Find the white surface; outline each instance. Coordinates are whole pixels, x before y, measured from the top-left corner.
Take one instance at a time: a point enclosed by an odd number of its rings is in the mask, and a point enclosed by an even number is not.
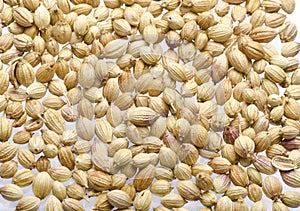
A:
[[[18,202],[9,202],[5,200],[0,196],[0,211],[9,211],[14,210],[17,203]],[[299,23],[300,15],[300,2],[298,1],[297,0],[297,5],[294,14],[290,15],[288,15],[287,20],[289,20],[297,24],[299,30],[300,28],[300,21]],[[190,202],[183,207],[187,209],[190,210],[198,210],[203,207],[199,201],[195,202]],[[85,208],[85,210],[92,210],[94,203],[96,198],[91,198],[88,200],[82,200],[82,202]],[[160,198],[154,195],[153,194],[153,198],[152,207],[156,207],[160,206]],[[32,195],[31,186],[27,186],[29,187],[22,188],[26,196],[27,195]],[[268,210],[271,210],[272,205],[272,201],[264,197],[263,199],[266,204],[267,204],[268,208]],[[11,179],[0,179],[0,187],[6,184],[11,182]],[[281,46],[280,42],[278,38],[275,38],[277,39],[273,42],[278,48],[280,51]],[[50,161],[52,166],[60,165],[58,161],[55,159]],[[299,191],[299,188],[298,190],[287,186],[284,186],[284,191],[290,190]],[[75,129],[75,124],[74,123],[70,123],[69,125],[68,123],[68,129]],[[39,210],[44,210],[44,202],[45,202],[47,198],[42,201],[42,204]],[[70,181],[63,183],[66,185],[74,183],[70,179]],[[247,202],[251,205],[254,203],[247,199]],[[203,159],[200,159],[199,162],[208,162]],[[299,35],[296,40],[300,43],[300,40]],[[279,173],[275,175],[281,180]],[[35,157],[38,158],[43,154],[40,154]],[[14,133],[18,131],[18,129],[14,129]],[[173,186],[175,186],[177,182],[173,182]],[[173,192],[176,192],[176,188],[174,188]],[[4,29],[3,33],[7,32]],[[290,209],[293,210],[300,210],[298,209]],[[297,58],[299,58],[300,60],[299,54]],[[35,133],[36,136],[39,133]],[[25,145],[21,147],[26,147],[26,145]],[[14,158],[15,161],[18,158]],[[36,169],[34,172],[37,173]],[[11,138],[10,141],[12,141]],[[284,184],[283,181],[282,184]]]

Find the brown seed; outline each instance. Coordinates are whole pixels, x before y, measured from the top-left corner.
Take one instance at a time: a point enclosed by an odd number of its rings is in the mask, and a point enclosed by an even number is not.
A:
[[[207,173],[203,172],[201,172],[196,175],[196,184],[198,188],[199,186],[200,190],[202,190],[207,191],[212,189],[213,187],[213,180],[211,176]]]
[[[262,185],[262,189],[266,196],[271,199],[274,200],[278,199],[281,196],[282,192],[282,185],[278,179],[276,177],[272,176],[267,176],[263,182]]]
[[[191,145],[193,144],[183,143],[181,146],[181,147],[178,152],[178,154],[179,160],[180,160],[184,163],[191,165],[195,164],[198,159],[199,155],[198,151],[195,146]]]
[[[137,191],[140,191],[145,189],[150,186],[153,180],[155,175],[155,170],[154,172],[155,167],[151,164],[146,167],[138,172],[134,179],[134,181],[133,183]]]
[[[216,194],[215,194],[212,192],[206,191],[208,192],[204,192],[200,197],[200,202],[205,206],[210,207],[214,206],[217,202],[217,199]]]
[[[134,187],[133,183],[128,183],[130,184],[124,185],[121,189],[121,190],[127,193],[131,199],[131,200],[135,200],[134,199],[136,195],[136,191]]]
[[[230,168],[230,174],[229,174],[231,179],[233,183],[234,184],[238,186],[242,186],[245,187],[248,183],[249,181],[247,173],[239,166],[237,165],[232,165]]]
[[[84,198],[85,193],[83,187],[79,186],[81,185],[76,184],[72,184],[68,186],[67,185],[66,192],[67,190],[67,195],[71,198],[78,200],[80,200]]]
[[[17,119],[21,117],[24,112],[23,111],[23,107],[21,103],[19,102],[13,102],[9,104],[8,103],[6,110],[5,109],[6,117],[12,119]]]
[[[33,41],[31,37],[26,34],[20,34],[18,36],[17,34],[13,42],[15,47],[16,47],[16,49],[23,52],[30,51],[32,49],[33,45]],[[24,32],[26,33],[26,31]]]
[[[26,92],[26,93],[29,99],[30,98],[35,99],[39,99],[45,96],[47,90],[44,84],[43,84],[39,82],[35,82],[33,83],[27,87]]]
[[[246,74],[250,71],[251,67],[251,63],[245,54],[244,55],[241,51],[234,47],[232,47],[228,50],[226,55],[227,55],[229,63],[238,71],[242,73],[246,73]]]
[[[71,170],[73,170],[75,165],[75,160],[74,156],[72,152],[69,148],[65,147],[61,147],[60,149],[59,147],[58,154],[58,158],[60,162],[63,166],[65,166]]]
[[[46,157],[45,156],[41,156],[37,161],[36,163],[36,167],[39,172],[48,171],[48,170],[51,166],[50,160]]]
[[[229,39],[232,34],[233,31],[232,30],[230,27],[223,24],[218,24],[210,28],[210,30],[208,32],[208,37],[217,42],[221,42],[221,43]]]
[[[112,181],[112,180],[111,176],[106,173],[105,173],[101,171],[95,171],[93,172],[89,172],[88,175],[88,180],[91,185],[91,187],[95,190],[100,191],[107,190],[111,187]]]
[[[259,42],[263,42],[267,43],[273,40],[277,34],[275,30],[270,27],[265,26],[262,26],[254,28],[250,34],[250,37],[255,41]]]
[[[96,130],[96,134],[100,140],[104,142],[105,143],[110,143],[112,140],[112,130],[111,126],[108,121],[104,120],[97,120],[95,130]]]
[[[12,161],[7,161],[2,163],[0,167],[0,177],[3,178],[9,178],[13,177],[16,173],[18,168],[18,163],[16,161],[10,160]]]
[[[296,37],[297,33],[296,25],[293,23],[289,21],[286,21],[281,27],[280,38],[282,41],[287,42],[294,41],[295,37]]]
[[[273,203],[272,208],[274,211],[284,210],[287,211],[289,210],[287,206],[283,203],[278,201],[277,201]]]
[[[127,176],[126,175],[121,173],[117,173],[117,174],[112,175],[112,189],[121,189],[125,185],[127,180]]]
[[[152,110],[152,109],[145,107],[136,107],[138,108],[133,108],[129,109],[127,116],[128,116],[129,121],[138,126],[147,126],[152,124],[158,117],[157,113]]]

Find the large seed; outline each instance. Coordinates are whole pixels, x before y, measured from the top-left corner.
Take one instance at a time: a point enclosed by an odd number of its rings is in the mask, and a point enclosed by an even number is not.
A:
[[[5,142],[3,141],[7,141],[10,137],[12,133],[12,124],[7,118],[1,117],[0,120],[0,141]]]
[[[52,180],[50,176],[47,172],[41,172],[34,177],[32,185],[32,189],[34,193],[38,198],[42,199],[49,195],[52,189]]]
[[[22,198],[18,203],[16,207],[16,210],[19,211],[28,210],[37,211],[39,209],[41,200],[38,198],[34,196],[26,196]]]
[[[132,201],[127,193],[121,190],[111,190],[107,195],[108,201],[111,205],[120,209],[123,209],[127,208],[132,205]]]
[[[22,189],[18,186],[13,184],[8,184],[0,188],[0,193],[3,198],[9,201],[16,201],[22,198],[23,197],[23,193]]]
[[[150,125],[159,117],[157,113],[151,109],[146,107],[138,107],[136,108],[132,108],[128,110],[128,114],[127,115],[130,122],[138,126],[148,126]]]

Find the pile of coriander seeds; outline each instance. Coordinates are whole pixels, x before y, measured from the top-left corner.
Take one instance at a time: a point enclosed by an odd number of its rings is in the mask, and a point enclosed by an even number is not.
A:
[[[268,210],[283,211],[300,207],[300,79],[299,56],[300,44],[297,40],[297,26],[288,18],[295,10],[295,0],[81,0],[0,0],[0,196],[0,206],[5,210],[28,211],[44,210],[49,211],[117,210],[158,211],[184,211],[189,210],[212,211],[264,211]]]

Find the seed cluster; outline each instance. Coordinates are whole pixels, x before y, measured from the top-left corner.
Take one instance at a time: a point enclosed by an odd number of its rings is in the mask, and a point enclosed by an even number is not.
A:
[[[185,211],[184,206],[191,200],[202,205],[201,211],[243,210],[262,211],[267,210],[263,195],[272,201],[274,211],[300,207],[300,191],[285,191],[282,182],[292,188],[300,188],[300,103],[300,76],[299,61],[295,56],[299,53],[300,43],[295,41],[297,33],[296,25],[287,19],[295,9],[295,0],[103,0],[0,0],[0,111],[3,115],[0,119],[0,176],[2,181],[9,180],[9,184],[0,187],[0,194],[5,200],[18,201],[16,211],[37,211],[44,199],[46,211],[85,211],[82,200],[95,196],[94,210],[107,211],[115,209],[146,211],[152,207],[154,211]],[[33,196],[24,196],[23,188],[31,185]],[[152,196],[160,197],[160,207],[154,207]],[[281,41],[280,51],[270,42],[276,39]],[[279,170],[281,179],[272,176]],[[251,205],[246,203],[247,198],[255,203]]]

